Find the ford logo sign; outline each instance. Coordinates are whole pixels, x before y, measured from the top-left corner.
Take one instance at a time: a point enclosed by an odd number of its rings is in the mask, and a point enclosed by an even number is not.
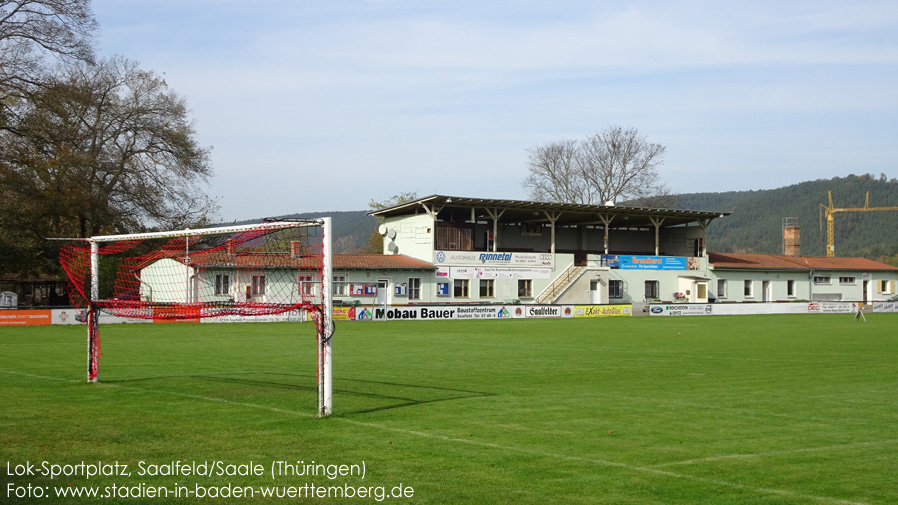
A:
[[[662,307],[658,306],[654,306],[650,308],[651,312],[651,313],[658,314],[662,313],[664,309]]]

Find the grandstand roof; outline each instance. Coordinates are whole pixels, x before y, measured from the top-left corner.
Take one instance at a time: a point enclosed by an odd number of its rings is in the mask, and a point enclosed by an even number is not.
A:
[[[898,271],[898,267],[863,258],[849,257],[791,256],[782,255],[747,253],[716,253],[708,252],[709,263],[715,268],[724,269],[768,270],[832,270],[855,271]]]
[[[716,212],[650,208],[613,205],[596,205],[574,204],[461,197],[440,195],[432,195],[391,207],[370,212],[369,215],[380,217],[392,217],[419,213],[427,208],[438,209],[437,213],[451,211],[464,212],[467,217],[473,208],[477,218],[490,219],[486,209],[502,211],[500,221],[517,223],[540,222],[548,222],[547,213],[552,214],[558,226],[572,226],[586,224],[597,224],[601,222],[598,216],[613,216],[612,226],[645,227],[653,226],[652,219],[658,220],[663,218],[662,226],[667,227],[702,221],[708,221],[729,215],[729,212]]]

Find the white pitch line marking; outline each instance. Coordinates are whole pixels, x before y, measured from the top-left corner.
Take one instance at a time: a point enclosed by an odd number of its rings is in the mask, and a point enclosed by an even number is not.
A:
[[[883,441],[850,443],[819,447],[786,450],[774,451],[746,454],[735,454],[715,456],[663,463],[646,467],[649,468],[660,468],[674,466],[696,464],[732,459],[747,459],[804,453],[824,451],[843,450],[873,446],[887,445],[891,444],[898,443],[898,439],[892,439]]]

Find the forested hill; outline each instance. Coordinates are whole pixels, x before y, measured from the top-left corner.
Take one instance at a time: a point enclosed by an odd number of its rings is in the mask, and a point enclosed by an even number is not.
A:
[[[811,181],[772,190],[683,194],[677,207],[683,209],[733,212],[730,216],[714,220],[708,230],[707,245],[709,250],[717,252],[731,252],[782,253],[782,218],[797,217],[801,232],[801,255],[814,256],[825,256],[825,221],[820,227],[820,205],[828,203],[828,192],[832,192],[833,204],[838,208],[863,208],[868,190],[870,194],[870,207],[898,207],[898,180],[868,175]],[[898,259],[898,211],[846,212],[834,214],[836,256],[861,256],[873,259]]]
[[[898,180],[867,175],[806,182],[786,187],[769,190],[684,194],[676,207],[687,210],[700,210],[732,212],[730,216],[714,220],[708,230],[707,248],[715,252],[749,252],[782,254],[782,219],[796,217],[801,230],[801,248],[803,256],[825,256],[825,228],[821,231],[819,221],[820,205],[828,203],[828,192],[832,191],[835,207],[863,207],[867,190],[870,192],[870,207],[898,206]],[[898,264],[898,211],[885,212],[860,212],[840,213],[835,216],[835,247],[837,256],[861,256]],[[377,224],[376,219],[366,215],[366,211],[347,211],[343,212],[312,212],[278,217],[309,217],[332,216],[335,239],[335,251],[339,253],[361,252],[368,247],[369,239]]]
[[[333,246],[336,253],[361,253],[368,247],[371,234],[375,232],[378,222],[375,218],[367,215],[367,211],[342,211],[332,212],[314,212],[291,214],[276,217],[282,219],[309,218],[316,218],[326,216],[332,217],[332,231],[335,236]],[[259,218],[226,224],[242,225],[261,222]]]

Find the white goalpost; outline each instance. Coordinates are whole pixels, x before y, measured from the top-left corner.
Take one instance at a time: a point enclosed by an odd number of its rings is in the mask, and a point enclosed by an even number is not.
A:
[[[99,333],[99,311],[121,317],[158,320],[200,320],[204,318],[245,317],[284,314],[312,320],[316,326],[317,347],[318,414],[325,417],[333,413],[332,340],[333,333],[332,300],[333,261],[331,217],[314,219],[267,220],[257,224],[134,234],[94,236],[63,247],[60,259],[70,281],[69,293],[75,305],[86,308],[88,329],[87,378],[90,383],[98,380],[100,348]]]

